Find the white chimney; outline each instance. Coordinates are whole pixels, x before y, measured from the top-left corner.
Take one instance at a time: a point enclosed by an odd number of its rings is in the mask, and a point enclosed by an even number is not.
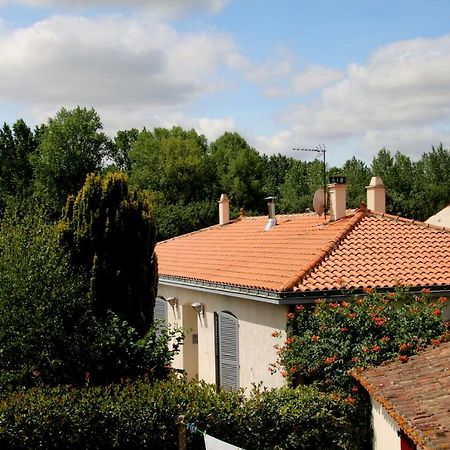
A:
[[[367,206],[369,210],[378,212],[385,213],[385,187],[382,178],[378,176],[373,176],[369,185],[370,186],[366,186],[367,194]]]
[[[229,218],[229,201],[227,196],[224,192],[220,197],[219,204],[219,223],[220,225],[224,225],[228,223],[230,219]]]
[[[345,177],[341,176],[329,176],[329,183],[328,187],[330,204],[330,212],[331,220],[334,221],[346,216],[346,181]]]
[[[275,213],[275,197],[270,196],[264,199],[267,200],[268,208],[268,219],[269,219],[265,227],[265,231],[269,230],[277,224]]]

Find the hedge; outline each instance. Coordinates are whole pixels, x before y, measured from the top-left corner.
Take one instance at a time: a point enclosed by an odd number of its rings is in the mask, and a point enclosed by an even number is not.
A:
[[[0,393],[0,448],[19,449],[49,449],[53,448],[88,449],[123,448],[144,449],[178,449],[177,417],[185,414],[186,422],[193,423],[200,429],[218,438],[247,449],[362,449],[368,447],[358,428],[366,429],[368,415],[361,415],[357,408],[336,395],[321,393],[315,387],[284,388],[276,390],[259,390],[255,388],[248,396],[242,391],[232,392],[216,391],[215,386],[171,376],[167,380],[152,384],[144,380],[106,386],[76,388],[68,386],[50,387],[38,387]],[[188,449],[203,449],[202,435],[198,433],[187,433]]]

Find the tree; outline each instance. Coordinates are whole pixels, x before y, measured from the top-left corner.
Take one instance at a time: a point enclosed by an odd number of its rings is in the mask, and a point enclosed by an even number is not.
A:
[[[152,132],[145,129],[140,132],[130,152],[131,168],[130,184],[139,189],[162,194],[165,203],[185,205],[211,198],[212,171],[207,152],[207,142],[205,136],[196,134],[195,130],[186,131],[179,127],[174,127],[171,129],[157,128]]]
[[[134,143],[137,139],[139,135],[139,131],[135,128],[127,130],[118,130],[114,139],[114,144],[112,148],[112,155],[113,167],[114,169],[128,173],[130,173],[131,169],[131,162],[129,154],[132,147]]]
[[[0,130],[0,196],[4,203],[8,197],[27,197],[29,193],[32,176],[32,171],[29,159],[32,154],[36,151],[37,143],[36,139],[33,133],[23,120],[19,119],[13,124],[12,128],[5,123]]]
[[[269,195],[274,196],[278,198],[281,197],[281,188],[285,180],[286,175],[294,163],[295,159],[279,154],[269,156],[263,154],[262,158],[264,163],[264,182],[263,191]]]
[[[72,110],[61,109],[54,118],[50,118],[45,126],[39,132],[39,145],[38,150],[32,159],[37,195],[47,207],[51,215],[58,215],[67,200],[68,195],[76,193],[81,187],[88,173],[96,172],[101,169],[103,160],[110,154],[111,140],[101,131],[102,125],[100,118],[94,109],[87,109],[78,107]]]
[[[366,192],[365,187],[369,184],[371,176],[371,171],[364,162],[353,157],[351,159],[346,161],[341,170],[341,174],[345,176],[348,187],[347,192],[347,205],[351,208],[358,208],[363,201],[366,202]]]
[[[142,336],[147,332],[153,320],[153,312],[157,286],[157,264],[154,252],[155,242],[155,227],[147,198],[134,191],[128,191],[127,175],[118,173],[107,173],[104,178],[98,175],[90,174],[76,198],[69,197],[61,220],[58,225],[62,244],[69,250],[75,267],[80,267],[90,280],[90,293],[96,313],[99,317],[105,317],[109,309],[129,323]]]
[[[264,195],[263,188],[264,164],[262,158],[256,150],[249,146],[247,142],[237,133],[226,132],[213,143],[210,146],[211,157],[215,168],[218,186],[217,184],[215,198],[219,196],[221,192],[225,192],[229,197],[231,203],[240,207],[244,207],[260,211],[264,209]]]

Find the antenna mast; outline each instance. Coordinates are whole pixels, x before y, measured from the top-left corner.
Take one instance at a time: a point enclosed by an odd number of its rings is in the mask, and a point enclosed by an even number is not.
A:
[[[326,207],[327,202],[326,201],[326,148],[324,144],[321,144],[315,148],[293,148],[294,151],[313,152],[317,153],[317,157],[318,159],[321,155],[323,158],[323,185],[324,197],[323,201],[324,207],[324,218],[326,219],[327,210]]]

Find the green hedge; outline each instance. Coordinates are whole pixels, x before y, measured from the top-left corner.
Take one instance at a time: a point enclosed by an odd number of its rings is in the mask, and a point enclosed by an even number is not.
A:
[[[247,449],[352,449],[365,448],[364,442],[355,442],[360,433],[354,424],[362,421],[355,406],[329,394],[322,393],[312,387],[288,388],[260,392],[255,390],[247,398],[243,392],[216,392],[214,386],[171,377],[167,380],[154,384],[141,381],[116,385],[76,389],[69,386],[35,388],[0,394],[0,448],[48,449],[52,448],[95,449],[113,448],[154,449],[178,449],[177,418],[180,414],[186,415],[186,422],[195,423],[197,427],[218,438]],[[202,434],[188,434],[188,449],[202,449]]]

